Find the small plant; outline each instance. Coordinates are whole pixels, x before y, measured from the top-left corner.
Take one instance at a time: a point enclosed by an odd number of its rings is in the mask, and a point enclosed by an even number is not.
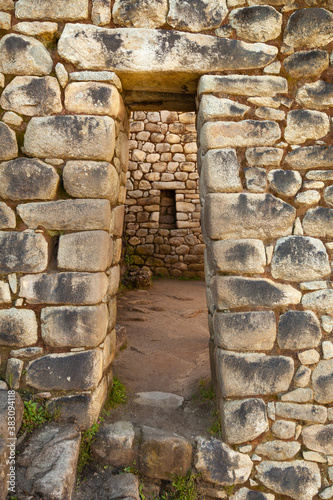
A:
[[[209,380],[200,379],[199,384],[199,391],[200,397],[202,402],[209,401],[214,401],[215,399],[215,393],[212,382],[213,381]]]
[[[81,476],[83,470],[86,465],[90,462],[91,458],[91,446],[92,442],[96,439],[96,434],[99,428],[101,422],[100,421],[94,422],[92,426],[88,429],[83,432],[81,440],[80,449],[77,467],[78,476]]]
[[[222,438],[221,429],[221,423],[220,416],[218,411],[212,411],[211,414],[213,418],[213,422],[212,423],[207,430],[212,436],[217,437],[221,439]]]
[[[131,473],[139,476],[140,474],[139,470],[136,467],[136,461],[134,460],[131,466],[124,467],[122,470],[123,473]]]
[[[32,400],[27,400],[29,401],[24,401],[24,410],[22,424],[21,429],[24,431],[31,432],[36,428],[49,421],[58,419],[60,414],[59,409],[51,413],[43,404],[36,402]]]
[[[172,500],[195,500],[198,498],[197,487],[197,478],[198,476],[189,471],[189,472],[185,477],[174,474],[172,476],[172,485],[175,490],[169,498]]]
[[[105,407],[104,411],[108,414],[112,408],[113,409],[114,409],[120,405],[128,403],[127,402],[127,392],[125,387],[119,380],[116,376],[113,379],[113,385],[109,393],[109,394]]]

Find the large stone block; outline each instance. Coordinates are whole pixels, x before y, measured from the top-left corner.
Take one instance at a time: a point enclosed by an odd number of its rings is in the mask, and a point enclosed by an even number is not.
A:
[[[24,145],[26,153],[30,156],[59,158],[101,160],[109,161],[113,158],[115,138],[115,125],[113,119],[107,116],[71,115],[61,115],[49,117],[33,117],[28,124],[24,139]]]
[[[201,172],[203,187],[204,191],[211,192],[229,192],[240,191],[242,188],[240,177],[240,168],[235,149],[212,149],[206,153],[202,161],[202,167]]]
[[[264,485],[278,494],[284,495],[295,500],[311,500],[318,492],[321,486],[321,477],[318,465],[315,463],[299,460],[286,462],[265,461],[256,466],[258,474],[258,478]]]
[[[91,82],[77,82],[75,83],[71,83],[66,87],[65,94],[65,108],[71,113],[81,113],[99,115],[106,115],[123,120],[125,113],[125,108],[121,97],[116,87],[107,83]]]
[[[17,272],[26,273],[37,273],[45,270],[48,263],[48,246],[46,241],[42,234],[36,233],[28,233],[10,232],[2,231],[0,234],[0,273],[7,273]]]
[[[89,271],[91,272],[104,271],[111,265],[113,253],[113,241],[107,232],[103,231],[85,231],[78,233],[74,233],[60,236],[59,243],[57,261],[59,268],[75,271]]]
[[[251,307],[265,307],[272,308],[283,305],[294,304],[299,304],[302,297],[302,293],[290,286],[277,283],[267,279],[240,277],[217,276],[212,279],[211,284],[211,289],[215,305],[218,310],[222,310],[230,308]]]
[[[103,299],[107,291],[108,285],[108,277],[103,273],[82,273],[64,272],[62,273],[51,274],[27,275],[22,277],[20,281],[20,296],[25,298],[28,303],[62,304],[87,305],[100,303]]]
[[[283,150],[279,148],[267,147],[257,147],[255,148],[248,148],[245,153],[246,159],[248,163],[251,167],[260,166],[279,166],[281,162],[283,154]]]
[[[327,425],[313,425],[303,428],[302,435],[303,441],[306,447],[311,450],[328,455],[333,455],[333,424],[329,424]]]
[[[49,77],[17,76],[7,85],[1,96],[0,103],[2,108],[21,114],[29,116],[39,115],[40,116],[62,112],[61,94],[60,87],[57,79],[53,77]]]
[[[15,6],[15,15],[20,19],[28,18],[29,19],[39,19],[43,20],[47,19],[68,21],[75,20],[88,19],[89,0],[76,0],[70,3],[66,0],[19,0]]]
[[[15,213],[6,203],[2,202],[0,202],[0,229],[15,229],[16,225],[16,217]]]
[[[259,353],[254,353],[244,354],[217,349],[217,371],[220,385],[221,395],[225,397],[258,395],[271,394],[287,391],[290,385],[294,371],[294,362],[292,358],[281,356],[269,356]]]
[[[320,237],[329,237],[333,236],[333,209],[325,207],[320,206],[313,209],[308,210],[305,215],[303,221],[303,228],[305,233],[311,236]]]
[[[104,198],[109,199],[112,205],[117,203],[119,192],[119,177],[114,166],[107,162],[83,161],[67,161],[63,171],[63,180],[65,189],[71,196],[79,198]]]
[[[333,314],[333,290],[328,288],[327,289],[319,290],[314,292],[308,293],[303,296],[302,303],[303,307],[314,311],[318,314]]]
[[[212,239],[239,238],[272,238],[291,234],[296,212],[295,208],[270,194],[250,194],[246,193],[236,194],[224,194],[208,194],[204,206],[204,226],[208,237]]]
[[[112,13],[113,22],[121,26],[140,28],[158,28],[165,25],[169,7],[167,0],[116,0],[113,6]]]
[[[263,67],[273,61],[277,53],[277,47],[261,44],[250,44],[237,40],[231,40],[208,35],[184,33],[170,30],[139,29],[106,29],[84,24],[66,24],[58,44],[58,51],[61,57],[82,69],[91,70],[114,70],[121,79],[125,89],[134,89],[140,84],[140,90],[171,91],[182,92],[185,84],[188,91],[195,94],[197,79],[200,75],[214,71],[236,70]]]
[[[325,145],[314,145],[295,149],[286,155],[285,162],[292,168],[298,170],[304,170],[310,168],[316,168],[320,167],[325,168],[329,168],[333,166],[333,146]]]
[[[221,406],[221,417],[223,424],[223,431],[225,442],[235,444],[251,441],[269,429],[265,402],[261,399],[250,398],[245,400],[229,401],[224,402]]]
[[[290,17],[285,28],[283,40],[285,44],[294,48],[299,48],[303,47],[312,48],[323,47],[330,43],[333,39],[333,14],[330,12],[322,8],[298,9]]]
[[[219,98],[213,95],[208,94],[204,94],[201,98],[199,109],[198,118],[198,131],[204,123],[208,121],[215,121],[221,119],[243,118],[246,113],[250,108],[250,107],[232,100],[223,98]]]
[[[230,24],[236,31],[237,36],[248,41],[265,42],[276,38],[281,34],[282,20],[282,15],[273,7],[265,5],[266,6],[253,6],[242,8],[232,10],[229,16],[229,20]]]
[[[243,147],[264,146],[273,145],[281,136],[281,131],[279,125],[275,122],[267,120],[263,121],[249,120],[245,120],[238,122],[211,122],[205,123],[201,130],[200,139],[202,150],[205,151],[212,149]]]
[[[108,230],[111,222],[111,211],[110,202],[106,200],[101,200],[85,199],[83,200],[61,200],[52,202],[38,203],[30,203],[18,205],[17,211],[28,227],[33,228],[40,226],[52,230],[71,230],[75,231],[99,229],[102,230]]]
[[[286,141],[291,144],[299,144],[304,142],[309,139],[316,140],[326,135],[329,131],[330,124],[328,116],[324,113],[317,111],[299,109],[291,111],[287,114],[287,126],[284,132],[284,136]]]
[[[286,403],[281,402],[277,402],[275,406],[276,412],[277,415],[286,418],[303,421],[310,422],[324,423],[327,419],[327,408],[323,406],[314,405],[308,404]]]
[[[13,308],[9,309],[4,309],[0,310],[0,345],[24,347],[35,344],[38,339],[36,314],[35,316],[34,311],[26,309],[18,309]]]
[[[333,402],[333,359],[328,360],[324,360],[320,361],[314,370],[312,374],[312,380],[314,391],[315,396],[315,400],[320,403],[327,404]]]
[[[16,136],[15,132],[8,127],[4,122],[0,122],[0,160],[9,160],[18,156],[18,148]]]
[[[225,240],[213,241],[208,247],[208,253],[211,265],[216,271],[240,273],[262,273],[265,271],[266,261],[266,257],[265,248],[261,240],[249,239],[232,239],[230,240]]]
[[[197,449],[195,459],[195,468],[200,474],[203,480],[220,485],[232,485],[245,483],[251,474],[253,464],[249,456],[235,451],[226,444],[216,439],[207,440],[201,437],[197,437]]]
[[[288,236],[278,240],[274,250],[271,266],[271,270],[273,278],[291,281],[309,281],[319,279],[328,276],[331,272],[331,270],[325,245],[318,239],[301,236]]]
[[[276,336],[276,323],[275,316],[273,311],[250,311],[252,312],[229,313],[221,313],[215,312],[214,317],[214,344],[221,348],[236,351],[269,350],[273,348]]]
[[[29,362],[26,368],[26,384],[39,390],[91,390],[97,386],[102,376],[102,351],[98,348],[94,350],[88,350],[80,352],[70,353],[50,354]]]
[[[198,92],[199,96],[206,93],[215,93],[219,92],[230,95],[263,96],[274,96],[278,93],[287,93],[288,89],[288,85],[285,78],[273,76],[258,76],[236,75],[205,75],[199,80]]]
[[[134,445],[135,435],[134,426],[129,422],[123,421],[119,421],[112,424],[105,424],[101,426],[91,447],[92,453],[94,458],[101,463],[113,466],[124,467],[133,462],[136,456],[136,451]]]
[[[170,6],[167,20],[168,24],[177,29],[193,32],[198,32],[209,29],[218,28],[228,13],[227,5],[225,0],[193,0],[183,0],[180,2],[177,0],[170,0]]]
[[[96,306],[82,306],[77,307],[73,306],[49,307],[42,309],[41,318],[42,337],[45,343],[53,347],[94,347],[102,343],[107,333],[108,319],[108,311],[106,303]]]
[[[317,347],[319,345],[322,335],[319,321],[316,315],[310,311],[294,311],[290,310],[280,316],[278,330],[278,344],[281,349],[289,349],[297,350],[313,348]]]
[[[50,165],[39,160],[27,158],[18,158],[8,162],[0,163],[0,196],[5,199],[16,200],[23,200],[44,199],[48,200],[53,199],[56,195],[59,182],[59,176],[54,168]]]
[[[305,78],[314,77],[320,75],[323,71],[327,69],[329,65],[329,61],[328,52],[321,50],[312,50],[310,51],[300,51],[293,54],[286,58],[283,62],[283,66],[292,77],[301,78]],[[304,105],[307,107],[312,107],[307,104]],[[299,91],[298,90],[296,97],[297,98]],[[310,84],[310,88],[313,84]]]
[[[49,53],[42,43],[34,38],[12,33],[4,36],[0,42],[0,72],[12,75],[35,75],[40,76],[47,75],[52,71],[53,62]]]
[[[264,455],[266,457],[270,460],[285,460],[289,459],[294,458],[296,454],[300,451],[301,446],[300,442],[292,441],[287,442],[278,440],[274,440],[272,441],[263,442],[256,446],[255,453],[260,456]]]
[[[306,84],[297,91],[296,97],[296,101],[301,105],[307,107],[311,109],[324,109],[333,106],[333,86],[331,83],[320,80],[313,83]]]

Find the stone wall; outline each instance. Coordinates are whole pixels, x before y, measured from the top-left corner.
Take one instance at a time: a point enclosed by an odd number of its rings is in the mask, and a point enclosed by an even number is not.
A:
[[[128,174],[125,225],[125,234],[127,238],[126,250],[129,264],[137,266],[146,266],[156,275],[191,278],[204,277],[203,266],[204,245],[201,233],[200,221],[199,178],[196,165],[197,151],[197,138],[194,112],[183,113],[165,111],[153,112],[135,111],[130,122],[130,157]]]

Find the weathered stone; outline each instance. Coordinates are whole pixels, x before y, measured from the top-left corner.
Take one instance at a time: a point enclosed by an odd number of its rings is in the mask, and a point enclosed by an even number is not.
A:
[[[268,107],[260,107],[255,110],[255,116],[262,119],[280,121],[285,120],[285,113],[284,111]]]
[[[93,0],[92,7],[91,17],[93,24],[95,24],[101,26],[109,24],[111,20],[111,0]]]
[[[11,29],[11,16],[9,13],[1,12],[0,13],[0,28],[1,30],[5,30],[7,31]]]
[[[103,231],[85,231],[78,233],[74,233],[60,236],[59,243],[57,261],[59,268],[75,271],[91,271],[89,272],[105,271],[111,264],[113,252],[113,241],[107,232]]]
[[[217,349],[217,367],[221,393],[223,397],[242,396],[268,394],[272,394],[288,390],[293,375],[294,365],[292,358],[281,356],[269,356],[259,353],[250,353],[244,354]]]
[[[53,64],[51,56],[43,44],[34,38],[16,34],[8,34],[1,39],[0,44],[0,71],[6,74],[17,75],[35,75],[40,76],[49,74],[51,72]]]
[[[119,178],[116,169],[109,163],[105,162],[83,161],[67,161],[63,171],[63,180],[65,189],[71,196],[81,198],[107,198],[114,205],[118,199],[119,189]]]
[[[15,16],[20,19],[26,18],[33,19],[42,19],[63,20],[67,22],[73,20],[88,19],[89,0],[77,0],[69,4],[67,0],[43,0],[42,2],[39,0],[20,0],[16,2],[15,9]]]
[[[130,422],[120,421],[113,424],[105,424],[101,426],[96,435],[96,438],[93,442],[91,448],[94,459],[104,464],[120,467],[125,466],[133,462],[135,455],[134,443],[135,435],[133,426]]]
[[[318,208],[308,210],[305,215],[303,222],[303,226],[305,233],[312,235],[310,236],[328,237],[333,235],[332,221],[333,219],[333,210],[329,208],[323,207],[316,207]]]
[[[318,492],[321,485],[321,480],[320,471],[317,464],[299,460],[283,463],[271,461],[264,461],[256,467],[258,474],[258,479],[268,488],[279,494],[285,495],[295,500],[311,500]]]
[[[321,196],[319,192],[315,190],[309,189],[309,190],[302,192],[298,193],[296,197],[295,198],[295,204],[298,206],[307,206],[316,205],[319,203]]]
[[[109,201],[103,200],[83,199],[85,200],[61,200],[52,202],[36,203],[30,203],[18,205],[17,210],[20,216],[29,227],[34,229],[40,226],[52,230],[71,230],[76,231],[97,229],[104,230],[108,230],[110,225],[111,217],[111,210]]]
[[[121,499],[126,500],[140,500],[139,487],[139,477],[131,473],[124,474],[114,475],[110,474],[108,479],[104,482],[103,482],[101,487],[98,491],[98,495],[102,498],[110,500],[117,500]]]
[[[10,290],[8,283],[6,283],[2,281],[0,281],[0,303],[3,304],[8,304],[12,302]]]
[[[320,492],[319,497],[323,500],[327,500],[332,499],[333,495],[333,486],[330,486],[321,491],[321,494]]]
[[[244,169],[245,177],[246,187],[248,191],[257,192],[265,192],[267,187],[267,178],[266,169],[258,167],[253,167]]]
[[[43,199],[50,200],[55,198],[59,182],[59,176],[51,165],[38,160],[22,157],[6,162],[0,164],[0,196],[5,199],[16,200],[24,200]]]
[[[89,390],[95,388],[100,380],[102,375],[102,351],[98,349],[79,352],[70,353],[50,354],[29,362],[27,366],[26,383],[30,386],[40,390]]]
[[[333,146],[320,145],[307,146],[309,147],[298,148],[292,151],[286,156],[285,160],[288,165],[293,168],[297,170],[303,170],[309,168],[314,168],[321,167],[328,168],[333,166]]]
[[[323,71],[327,69],[329,65],[329,61],[328,52],[321,50],[312,50],[310,51],[301,51],[291,55],[284,60],[283,64],[286,70],[292,77],[299,78],[305,78],[314,77],[320,75]],[[307,102],[306,106],[309,107]]]
[[[272,311],[253,311],[251,312],[229,313],[221,313],[215,312],[214,317],[214,342],[217,346],[225,349],[237,351],[264,350],[269,350],[273,348],[274,343],[276,336],[276,325],[275,316]]]
[[[278,420],[274,422],[273,423],[271,429],[272,432],[275,437],[282,439],[290,439],[294,437],[296,428],[296,424],[294,422],[283,420]]]
[[[282,305],[294,304],[298,304],[302,297],[301,292],[288,285],[283,285],[272,281],[268,279],[219,276],[212,279],[211,284],[211,289],[216,306],[218,310],[222,310],[230,308],[249,307],[274,307]]]
[[[0,389],[0,435],[6,438],[8,447],[9,442],[7,439],[10,435],[10,431],[14,432],[13,438],[17,434],[20,428],[22,422],[24,407],[23,401],[18,393],[13,391],[7,391],[7,389]],[[13,426],[13,420],[12,421],[10,426],[8,424],[8,420],[9,414],[8,412],[9,406],[8,402],[12,403],[11,408],[15,413],[15,423]],[[11,427],[15,427],[15,430],[8,428]]]
[[[47,40],[52,40],[55,34],[58,30],[58,24],[54,22],[42,22],[36,21],[34,22],[19,22],[13,26],[13,30],[18,32],[24,35],[33,36],[39,36]]]
[[[0,122],[0,160],[9,160],[18,156],[18,147],[15,132],[8,127],[4,122]]]
[[[158,479],[170,479],[170,474],[175,474],[185,476],[191,466],[192,450],[191,444],[184,438],[176,434],[153,428],[144,426],[142,429],[142,439],[140,449],[140,471],[147,477]]]
[[[287,401],[301,403],[305,403],[313,400],[313,393],[312,389],[308,388],[298,388],[294,390],[282,395],[281,397],[281,401]]]
[[[0,493],[3,499],[7,497],[7,495],[9,486],[13,487],[13,491],[15,492],[15,480],[12,485],[10,483],[8,480],[8,476],[10,472],[9,455],[10,457],[10,449],[8,445],[8,441],[2,437],[0,437],[0,466],[1,464],[0,472]],[[15,452],[13,448],[13,455],[15,458]],[[1,391],[0,393],[6,391]]]
[[[265,493],[261,491],[253,490],[251,490],[245,487],[244,487],[239,490],[235,494],[230,497],[229,496],[230,500],[274,500],[275,496],[269,493]]]
[[[108,115],[114,118],[118,118],[123,119],[125,114],[124,104],[118,91],[114,86],[107,83],[93,82],[75,82],[68,85],[65,92],[65,108],[71,113],[81,113],[99,115]]]
[[[279,148],[267,147],[259,147],[255,148],[248,148],[245,153],[246,159],[248,163],[251,167],[258,166],[279,166],[283,155],[283,150]]]
[[[230,401],[224,402],[221,406],[221,415],[223,426],[224,440],[228,443],[236,444],[251,441],[266,431],[269,427],[264,400],[252,398],[238,401]]]
[[[278,332],[278,344],[281,349],[289,349],[298,350],[316,347],[319,345],[321,338],[321,330],[319,321],[314,313],[310,311],[291,311],[291,310],[280,316]],[[299,335],[301,331],[303,335]]]
[[[74,492],[76,475],[76,470],[80,447],[81,436],[75,425],[71,424],[63,425],[49,425],[35,432],[25,448],[20,454],[18,458],[18,464],[21,478],[18,485],[29,495],[40,496],[46,500],[54,500],[62,498],[71,498]]]
[[[10,388],[17,390],[18,390],[20,386],[20,382],[23,370],[24,364],[22,360],[14,358],[10,358],[7,362],[6,370],[5,379]]]
[[[330,314],[333,312],[333,291],[330,289],[323,290],[319,290],[315,292],[309,293],[305,295],[302,300],[302,305],[306,308],[313,310],[316,312],[323,314],[327,313]]]
[[[97,81],[114,84],[121,93],[123,89],[121,81],[119,77],[113,72],[109,71],[80,71],[78,72],[73,72],[69,74],[70,81]]]
[[[158,391],[151,391],[149,392],[140,392],[135,394],[134,402],[137,404],[158,408],[171,409],[175,409],[180,407],[184,402],[184,398],[175,394]]]
[[[203,480],[220,485],[230,485],[245,483],[250,476],[253,464],[249,456],[235,451],[224,443],[215,439],[207,440],[201,437],[197,437],[197,450],[195,460],[195,464],[196,470],[200,473]]]
[[[320,403],[324,403],[325,404],[333,402],[333,360],[333,359],[320,361],[314,370],[312,374],[312,380],[315,396],[315,400]]]
[[[24,139],[24,145],[27,155],[44,158],[47,157],[59,158],[101,160],[109,161],[113,158],[115,135],[115,125],[113,119],[107,116],[71,115],[61,115],[49,117],[33,117],[28,124]]]
[[[55,72],[59,82],[62,88],[65,88],[68,82],[69,77],[68,74],[68,73],[65,67],[62,63],[57,63],[55,67]]]
[[[0,9],[3,10],[13,10],[14,8],[14,0],[0,0]]]
[[[215,97],[214,95],[204,94],[201,99],[199,108],[198,119],[198,129],[200,129],[203,124],[208,121],[214,121],[218,119],[243,118],[246,113],[250,108],[250,107],[234,101],[228,99]]]
[[[300,361],[303,365],[310,365],[318,363],[320,356],[317,350],[313,349],[311,349],[302,352],[298,354],[298,357]]]
[[[313,83],[306,84],[298,90],[296,96],[296,100],[300,105],[305,106],[311,109],[324,109],[328,107],[333,106],[333,84],[320,80]]]
[[[237,194],[224,194],[208,194],[205,201],[204,220],[205,227],[208,237],[214,239],[237,238],[269,238],[288,235],[292,233],[292,228],[295,218],[295,209],[290,205],[277,198],[270,194],[249,194],[245,193]]]
[[[229,20],[230,24],[236,31],[237,36],[248,41],[265,42],[276,38],[281,34],[282,16],[277,10],[270,6],[264,5],[266,6],[255,6],[233,9],[229,15]]]
[[[288,236],[278,240],[275,247],[271,265],[272,276],[277,279],[292,281],[313,280],[327,276],[331,273],[328,257],[325,246],[319,239],[301,236]]]
[[[10,126],[16,127],[20,127],[21,126],[23,122],[23,118],[16,114],[16,113],[9,111],[3,115],[2,120],[5,123]]]
[[[17,349],[10,351],[10,356],[13,357],[23,359],[31,359],[43,354],[43,348],[39,347],[29,347],[25,348]]]
[[[108,312],[106,304],[102,304],[98,306],[90,306],[76,307],[72,306],[52,307],[43,308],[41,314],[42,336],[45,343],[54,347],[94,347],[103,342],[107,332],[108,318]]]
[[[331,207],[333,207],[333,186],[328,186],[324,191],[324,199],[327,204]]]
[[[170,30],[107,29],[84,24],[66,24],[58,44],[58,51],[60,56],[76,65],[81,69],[95,69],[116,71],[126,89],[136,88],[140,81],[140,90],[173,91],[181,92],[185,84],[190,92],[195,93],[196,89],[198,76],[213,71],[233,70],[262,67],[273,61],[277,53],[277,48],[263,44],[250,44],[237,40],[231,40],[208,35],[183,33]],[[215,57],[216,53],[220,54],[219,59]],[[190,52],[191,58],[187,57]]]
[[[42,234],[34,233],[7,232],[3,231],[0,234],[0,246],[1,250],[0,255],[0,272],[5,273],[15,272],[30,273],[37,273],[45,270],[48,263],[48,246],[46,241]]]
[[[287,115],[287,126],[284,133],[285,140],[290,144],[297,144],[302,143],[309,139],[318,139],[326,135],[329,131],[329,119],[326,114],[318,111],[312,111],[302,109],[304,110],[296,110],[290,111]]]
[[[15,213],[6,203],[2,202],[0,202],[0,229],[15,229],[16,225],[16,218]]]
[[[286,93],[288,90],[288,85],[286,80],[282,77],[268,76],[256,76],[234,75],[205,75],[199,80],[198,92],[199,96],[206,93],[220,92],[225,94],[234,95],[259,96],[274,96],[278,93]]]
[[[326,455],[333,455],[333,424],[329,424],[327,425],[313,425],[303,428],[302,435],[303,441],[306,447],[317,452],[322,453]]]
[[[143,0],[116,0],[114,4],[112,12],[113,22],[121,26],[140,28],[159,28],[165,24],[168,12],[168,4],[167,0],[155,0],[151,1]]]
[[[0,312],[0,339],[1,345],[22,347],[37,343],[38,338],[37,329],[37,321],[34,311],[26,309],[18,309],[13,308],[9,309],[2,309]]]
[[[268,174],[268,179],[271,186],[274,191],[281,195],[286,196],[294,196],[302,186],[302,179],[301,175],[297,172],[290,170],[277,169],[275,170],[271,170]]]
[[[242,186],[239,173],[240,168],[235,149],[214,149],[207,152],[202,161],[202,176],[204,189],[210,192],[223,192],[227,191],[229,192],[241,190]]]
[[[284,38],[283,40],[286,45],[295,48],[302,48],[300,47],[316,48],[324,46],[330,43],[333,39],[333,14],[322,8],[307,8],[305,9],[299,9],[291,15],[287,23],[284,33]]]
[[[333,345],[331,341],[323,341],[322,344],[323,358],[327,360],[333,358]]]
[[[47,115],[55,113],[60,113],[62,110],[60,87],[56,78],[48,76],[44,77],[22,76],[17,76],[7,85],[1,96],[0,103],[2,108],[16,112],[28,116],[43,115]]]
[[[327,419],[327,408],[323,406],[314,405],[308,404],[286,403],[280,402],[276,402],[276,414],[282,417],[291,419],[304,421],[309,422],[324,423]]]
[[[168,24],[177,29],[193,32],[198,32],[209,29],[218,28],[228,13],[226,2],[225,0],[220,1],[218,0],[200,0],[194,3],[190,0],[185,0],[181,2],[174,0],[170,0],[170,7],[167,19]]]
[[[265,456],[270,460],[285,460],[293,458],[299,451],[301,447],[300,443],[293,441],[289,442],[274,440],[263,443],[261,443],[256,447],[255,452],[256,454]]]
[[[261,240],[249,239],[232,239],[230,240],[224,240],[214,241],[209,245],[208,250],[211,265],[215,270],[225,272],[248,273],[261,273],[265,272],[266,260],[265,248]]]
[[[26,298],[28,303],[66,304],[88,305],[100,303],[104,297],[108,286],[108,279],[104,273],[80,273],[62,272],[64,273],[50,274],[28,275],[22,277],[20,281],[20,296]]]

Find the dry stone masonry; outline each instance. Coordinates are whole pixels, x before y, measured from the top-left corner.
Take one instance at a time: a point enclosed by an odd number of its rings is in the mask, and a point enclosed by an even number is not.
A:
[[[153,266],[156,273],[178,275],[201,273],[201,254],[205,242],[205,270],[209,316],[211,364],[222,422],[223,442],[197,438],[194,466],[206,482],[235,487],[230,499],[258,498],[327,499],[333,496],[332,402],[333,398],[333,290],[331,284],[333,241],[333,154],[332,131],[333,83],[333,0],[218,0],[91,0],[0,0],[0,352],[2,376],[13,389],[49,393],[48,408],[60,408],[62,419],[87,429],[99,415],[111,380],[115,346],[116,293],[118,286],[125,206],[127,235],[139,265]],[[157,431],[144,430],[145,444],[162,440]],[[70,426],[67,431],[76,454],[79,437]],[[198,146],[197,158],[200,192],[198,197],[194,155]],[[167,471],[168,448],[159,448]],[[3,464],[6,456],[3,438],[0,442]],[[129,111],[135,112],[130,132]],[[151,474],[151,463],[147,460],[145,472]],[[193,116],[196,110],[197,146]],[[200,207],[203,239],[199,234]]]

